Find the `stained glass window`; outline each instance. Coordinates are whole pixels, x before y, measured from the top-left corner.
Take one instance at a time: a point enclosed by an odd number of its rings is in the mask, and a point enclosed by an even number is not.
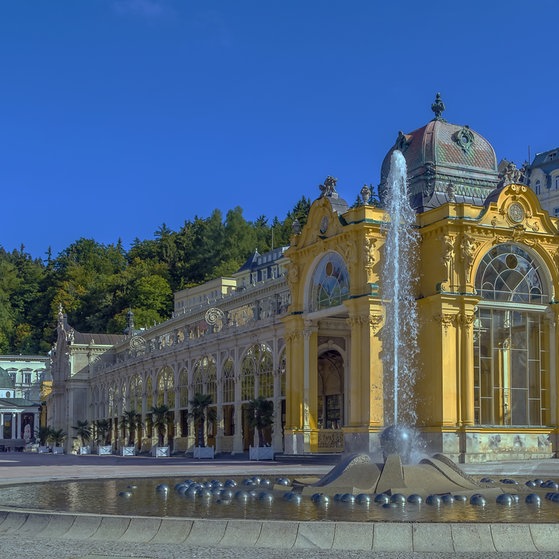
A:
[[[340,305],[349,295],[349,276],[346,265],[342,257],[338,253],[332,252],[326,255],[319,263],[312,276],[310,298],[310,312],[315,311]]]

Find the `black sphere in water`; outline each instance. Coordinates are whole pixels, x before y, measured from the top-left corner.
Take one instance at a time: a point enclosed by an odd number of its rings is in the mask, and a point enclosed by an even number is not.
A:
[[[413,448],[414,434],[412,429],[403,425],[393,425],[385,428],[380,435],[380,442],[384,460],[386,461],[387,457],[392,454],[396,454],[400,456],[401,462],[407,465],[410,461]]]

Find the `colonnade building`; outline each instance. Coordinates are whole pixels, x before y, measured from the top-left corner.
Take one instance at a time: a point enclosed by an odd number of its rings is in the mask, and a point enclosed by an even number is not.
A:
[[[254,256],[236,277],[217,279],[194,290],[177,294],[174,317],[142,333],[129,328],[127,335],[115,337],[74,332],[61,309],[52,366],[53,390],[48,402],[49,422],[70,432],[76,420],[110,420],[115,450],[123,441],[122,412],[135,409],[146,419],[153,405],[166,404],[172,411],[172,424],[167,435],[174,452],[191,452],[196,442],[188,404],[196,393],[211,394],[217,420],[208,426],[209,443],[220,453],[243,453],[254,441],[248,415],[248,402],[259,395],[274,402],[274,424],[267,441],[277,453],[377,452],[379,433],[390,423],[393,406],[390,373],[384,369],[382,335],[388,302],[384,300],[381,272],[385,257],[387,175],[392,151],[400,150],[407,162],[409,199],[415,214],[419,241],[415,263],[418,342],[417,372],[410,404],[415,407],[416,424],[427,452],[442,452],[459,462],[514,458],[538,458],[556,456],[559,412],[557,343],[559,238],[558,221],[542,209],[538,199],[513,166],[499,175],[495,151],[488,141],[469,127],[451,124],[442,117],[444,106],[438,96],[433,106],[434,120],[408,134],[400,133],[382,165],[378,200],[367,186],[360,190],[360,201],[349,207],[336,190],[336,179],[327,177],[302,229],[295,227],[289,248]],[[156,435],[146,426],[138,436],[138,447],[149,451]]]

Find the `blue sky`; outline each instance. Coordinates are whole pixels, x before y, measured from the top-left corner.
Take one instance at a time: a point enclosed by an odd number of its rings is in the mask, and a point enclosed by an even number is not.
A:
[[[506,158],[520,165],[529,155],[559,146],[557,48],[559,4],[556,0],[460,1],[294,0],[0,0],[0,181],[3,199],[0,245],[10,251],[24,245],[26,251],[41,258],[51,246],[54,256],[82,236],[108,245],[121,238],[127,249],[134,238],[149,239],[163,222],[176,231],[193,216],[208,217],[213,209],[243,208],[246,219],[284,217],[302,195],[317,198],[319,185],[328,174],[338,178],[338,193],[352,203],[364,183],[378,185],[382,160],[401,130],[408,133],[432,119],[430,105],[439,91],[446,105],[445,118],[456,124],[467,124],[491,141],[499,159]]]

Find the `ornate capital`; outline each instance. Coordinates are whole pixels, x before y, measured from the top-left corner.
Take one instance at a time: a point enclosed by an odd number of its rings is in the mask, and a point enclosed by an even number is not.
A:
[[[458,316],[459,322],[461,326],[466,328],[468,329],[473,325],[475,317],[474,313],[465,313],[461,312]]]
[[[366,321],[367,320],[365,316],[359,315],[352,315],[346,319],[346,323],[351,327],[359,326],[363,325]]]
[[[369,316],[369,325],[371,328],[374,334],[377,334],[380,329],[382,325],[384,320],[384,316],[381,314],[372,314],[370,315]]]
[[[434,319],[442,324],[445,334],[447,331],[449,326],[455,325],[456,321],[457,315],[452,313],[442,313],[434,316]]]

